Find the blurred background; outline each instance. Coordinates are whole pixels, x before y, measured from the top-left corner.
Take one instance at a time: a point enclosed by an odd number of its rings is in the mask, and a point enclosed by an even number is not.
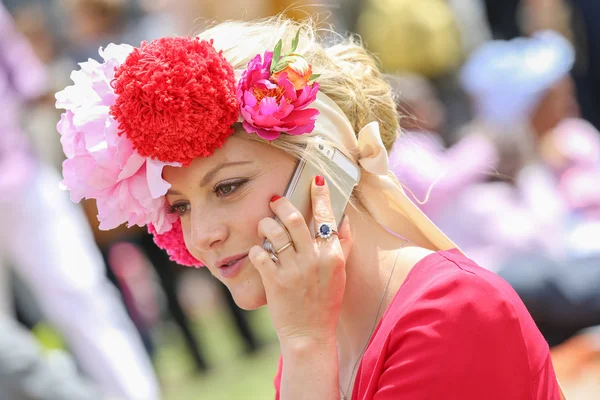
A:
[[[518,291],[551,347],[557,373],[569,400],[600,399],[600,112],[600,1],[594,0],[4,0],[0,1],[0,275],[0,399],[274,399],[273,381],[279,356],[278,344],[265,309],[249,312],[238,309],[223,286],[205,270],[180,267],[170,262],[143,229],[98,230],[94,202],[73,205],[57,188],[63,153],[56,127],[61,112],[54,107],[54,93],[71,84],[70,72],[89,58],[99,59],[98,48],[111,42],[133,44],[167,35],[190,35],[216,20],[261,18],[283,12],[293,18],[315,17],[322,25],[342,34],[358,34],[379,61],[396,96],[403,133],[389,156],[392,168],[415,201],[472,259],[503,276]]]

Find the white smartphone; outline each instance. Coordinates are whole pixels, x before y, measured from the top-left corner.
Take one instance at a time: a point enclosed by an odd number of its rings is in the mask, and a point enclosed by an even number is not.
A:
[[[347,204],[354,188],[360,180],[360,168],[338,149],[327,144],[323,141],[317,139],[317,143],[310,143],[305,149],[305,153],[316,155],[322,164],[326,165],[328,170],[337,177],[335,186],[328,175],[303,157],[299,161],[285,191],[284,195],[302,214],[306,220],[312,236],[315,236],[314,222],[312,216],[311,185],[316,175],[321,175],[325,177],[330,193],[331,204],[337,227],[341,224]],[[273,254],[275,250],[266,238],[262,248]]]

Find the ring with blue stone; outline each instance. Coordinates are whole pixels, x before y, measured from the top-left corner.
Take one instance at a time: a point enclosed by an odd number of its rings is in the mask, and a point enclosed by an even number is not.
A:
[[[321,223],[318,227],[316,235],[316,237],[327,239],[331,238],[332,235],[338,235],[338,232],[334,229],[332,224],[328,223]]]

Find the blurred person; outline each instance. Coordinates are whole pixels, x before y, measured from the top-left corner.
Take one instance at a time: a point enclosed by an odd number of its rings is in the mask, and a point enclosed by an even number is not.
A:
[[[40,161],[59,169],[64,159],[59,139],[57,141],[55,122],[58,116],[57,111],[54,106],[54,100],[52,95],[58,88],[68,83],[69,73],[76,64],[71,60],[61,54],[58,37],[52,26],[51,18],[49,14],[48,5],[44,6],[38,2],[28,5],[21,5],[15,8],[12,12],[16,29],[26,37],[39,60],[45,65],[47,80],[45,91],[35,101],[31,101],[23,105],[23,114],[28,118],[22,118],[22,125],[23,129],[30,139],[30,146]]]
[[[541,331],[553,347],[567,342],[563,348],[576,348],[576,352],[584,350],[567,341],[584,329],[600,324],[600,246],[597,239],[600,235],[600,135],[590,123],[580,119],[565,119],[546,136],[542,144],[541,157],[549,167],[558,184],[558,194],[564,199],[567,210],[563,241],[566,250],[563,257],[550,257],[544,254],[530,254],[526,258],[509,260],[498,273],[512,284],[524,301]],[[587,342],[585,338],[576,338],[573,343]]]
[[[600,46],[600,13],[600,2],[593,0],[567,0],[572,9],[572,27],[574,40],[578,55],[578,61],[573,73],[577,89],[578,100],[582,110],[582,116],[600,130],[600,116],[598,112],[600,105],[600,54],[598,50]]]
[[[445,108],[439,99],[435,88],[428,79],[418,74],[407,74],[390,74],[386,75],[386,79],[389,83],[391,87],[393,96],[396,100],[398,114],[401,119],[401,128],[406,133],[421,133],[431,135],[438,135],[446,121],[447,116]]]
[[[450,6],[457,22],[457,26],[460,33],[462,46],[465,54],[469,54],[482,44],[492,39],[492,35],[486,15],[485,5],[483,0],[447,0]]]
[[[381,1],[365,1],[358,23],[358,30],[369,49],[378,56],[385,71],[391,73],[415,73],[431,78],[442,76],[459,67],[464,55],[456,19],[450,6],[445,0],[425,0],[417,2],[409,0],[383,0]]]
[[[545,251],[554,256],[563,256],[566,250],[562,239],[565,219],[568,212],[555,179],[540,159],[539,146],[543,138],[564,119],[578,114],[570,72],[574,60],[573,47],[559,34],[549,31],[537,34],[531,38],[520,38],[509,41],[493,41],[479,48],[470,58],[461,71],[462,84],[471,97],[476,118],[464,132],[483,134],[495,143],[499,157],[494,182],[473,185],[466,190],[439,220],[450,236],[476,260],[495,271],[509,258],[533,251]]]
[[[550,30],[558,32],[570,40],[572,40],[571,13],[571,9],[568,4],[570,0],[521,0],[520,21],[523,34],[527,36],[539,31]]]
[[[487,19],[494,39],[499,40],[510,40],[521,36],[521,30],[518,17],[520,8],[521,0],[506,0],[502,1],[490,0],[484,0]]]
[[[125,36],[124,42],[131,43],[140,43],[144,40],[149,41],[159,37],[181,34],[186,32],[181,16],[177,12],[177,7],[174,7],[173,1],[161,0],[138,0],[137,4],[141,15],[128,22],[128,27]]]
[[[351,7],[350,1],[354,2],[355,0],[242,0],[231,1],[211,0],[196,1],[190,0],[174,0],[166,1],[138,0],[142,9],[148,11],[148,16],[155,17],[163,17],[166,24],[166,28],[170,28],[170,24],[175,20],[177,30],[170,29],[170,31],[161,27],[150,28],[147,32],[152,32],[153,39],[162,31],[162,36],[171,36],[176,33],[183,34],[190,34],[216,22],[231,20],[251,20],[259,18],[263,18],[282,13],[291,18],[298,20],[306,18],[314,13],[322,13],[326,15],[331,11],[334,13],[334,20],[337,20],[335,16],[339,8],[347,9]]]
[[[93,384],[80,376],[73,360],[64,352],[54,351],[45,355],[29,330],[19,326],[13,319],[0,314],[0,389],[3,400],[110,400],[103,396]]]
[[[0,197],[3,227],[0,231],[0,296],[0,313],[7,316],[10,312],[10,298],[6,278],[8,274],[7,261],[16,266],[15,270],[36,296],[45,314],[61,331],[76,355],[83,369],[106,394],[131,399],[145,400],[158,398],[157,383],[150,363],[114,289],[105,277],[105,268],[84,216],[79,207],[75,207],[58,189],[59,178],[54,170],[36,160],[19,124],[20,108],[23,102],[43,94],[45,89],[45,70],[22,36],[15,31],[10,16],[0,3],[0,101],[3,112],[0,121]]]
[[[180,330],[185,341],[189,354],[192,358],[196,368],[200,373],[208,370],[210,366],[202,350],[199,340],[194,334],[191,322],[185,312],[177,295],[177,281],[178,275],[174,264],[169,259],[167,254],[157,247],[153,240],[153,236],[147,232],[141,232],[133,243],[138,243],[143,252],[151,263],[158,278],[166,300],[168,309],[174,321]]]
[[[598,254],[566,259],[561,259],[550,257],[542,253],[532,252],[525,257],[514,258],[498,271],[499,275],[510,283],[522,299],[537,325],[551,347],[559,345],[580,333],[584,329],[600,325],[600,297],[599,293],[600,283],[600,258]]]
[[[129,314],[134,321],[149,354],[153,356],[155,346],[152,339],[152,326],[146,324],[137,303],[131,297],[132,291],[137,292],[139,288],[131,287],[138,284],[127,279],[122,279],[124,271],[133,270],[139,270],[140,256],[148,262],[146,266],[151,267],[155,272],[170,315],[180,331],[197,370],[201,372],[208,370],[209,365],[203,353],[198,339],[194,334],[190,321],[183,309],[177,296],[177,274],[172,263],[164,252],[157,248],[153,241],[151,233],[141,229],[128,229],[123,226],[108,230],[99,229],[97,217],[98,209],[95,200],[87,200],[82,203],[88,220],[92,227],[95,240],[99,247],[106,264],[108,276],[122,293],[128,307]],[[148,287],[150,271],[140,272],[139,276],[145,277],[139,284]],[[133,250],[129,255],[116,257],[115,254],[124,254],[115,250],[121,248]],[[150,299],[146,298],[143,302],[147,303]],[[147,290],[143,296],[149,295]]]
[[[587,199],[583,198],[576,182],[583,178],[584,182],[594,188],[599,187],[598,140],[584,121],[579,120],[573,81],[569,74],[575,59],[573,47],[563,36],[550,31],[536,33],[533,37],[491,42],[477,51],[463,68],[462,78],[466,89],[472,95],[477,118],[471,129],[479,129],[499,144],[501,179],[469,188],[452,207],[443,223],[452,238],[474,259],[486,262],[513,286],[531,312],[538,326],[551,345],[557,345],[580,330],[600,323],[600,276],[596,267],[600,261],[600,254],[585,234],[573,237],[577,228],[594,227],[597,223],[592,213],[597,205],[593,188],[586,192]]]
[[[81,62],[94,57],[97,53],[97,49],[104,43],[112,41],[121,42],[122,38],[126,31],[127,21],[127,0],[59,0],[63,5],[67,17],[65,22],[68,26],[67,35],[70,43],[66,54],[76,62]]]
[[[411,73],[420,75],[430,79],[435,86],[439,97],[447,110],[446,121],[440,132],[447,146],[459,140],[455,136],[456,129],[470,119],[470,115],[467,100],[457,80],[457,72],[464,59],[473,46],[486,39],[485,25],[480,23],[477,17],[470,16],[464,11],[468,6],[463,0],[461,3],[444,0],[366,0],[363,6],[357,27],[367,49],[376,55],[385,73],[396,74]],[[458,25],[467,21],[471,23],[470,28],[483,28],[483,31],[471,31],[468,36],[470,40],[465,40],[466,28]]]
[[[158,324],[160,311],[156,296],[156,289],[150,271],[150,265],[138,247],[131,243],[125,242],[119,242],[110,247],[108,258],[108,264],[114,273],[117,284],[121,291],[130,316],[141,334],[142,340],[151,358],[154,353],[154,346],[150,338],[150,332]]]
[[[445,148],[444,141],[439,133],[445,122],[446,116],[444,106],[438,99],[433,86],[423,77],[416,75],[399,75],[388,78],[397,98],[398,112],[402,116],[400,122],[403,132],[396,142],[390,154],[390,169],[407,190],[411,198],[427,216],[435,222],[439,216],[466,187],[475,183],[485,181],[495,165],[497,156],[493,142],[481,134],[469,134],[449,148]]]
[[[553,348],[552,353],[553,360],[556,360],[557,372],[567,382],[569,386],[578,389],[584,389],[585,382],[591,377],[596,391],[591,391],[585,390],[584,393],[593,394],[599,394],[600,388],[596,379],[600,364],[600,326],[596,326],[582,331],[576,336],[562,344]]]
[[[48,11],[41,3],[35,2],[31,4],[22,5],[10,10],[16,30],[26,37],[32,49],[40,61],[47,65],[51,63],[56,56],[56,37],[50,28],[47,16]]]
[[[559,30],[568,36],[573,42],[577,52],[577,62],[572,72],[577,88],[577,96],[581,109],[582,116],[594,125],[596,129],[600,129],[600,117],[597,112],[600,102],[600,75],[599,56],[597,50],[600,45],[600,29],[597,22],[600,18],[600,3],[596,0],[507,0],[501,1],[485,0],[488,20],[494,34],[494,38],[508,40],[540,30],[549,29]]]
[[[73,85],[56,94],[57,106],[66,110],[59,126],[67,159],[62,170],[73,201],[96,198],[101,229],[110,229],[122,224],[148,226],[158,244],[179,264],[206,268],[229,289],[236,303],[245,310],[267,305],[283,354],[275,384],[278,399],[396,399],[401,397],[459,399],[557,399],[562,398],[546,344],[515,292],[496,275],[474,264],[412,203],[389,171],[387,153],[396,139],[399,127],[390,87],[365,49],[351,38],[323,46],[310,22],[299,24],[285,18],[272,18],[256,22],[224,22],[204,31],[197,37],[165,37],[137,47],[109,44],[101,53],[103,63],[82,63]],[[306,144],[319,142],[317,134],[360,167],[361,177],[343,222],[335,221],[328,190],[341,182],[313,152],[303,153]],[[297,208],[282,195],[301,156],[323,173],[310,177],[306,207]],[[261,245],[266,237],[276,249],[270,254]],[[81,141],[94,141],[97,146],[85,148]]]
[[[549,30],[557,31],[567,37],[571,38],[571,30],[569,25],[570,11],[568,4],[572,0],[507,0],[500,2],[492,0],[484,0],[487,19],[492,30],[494,39],[503,40],[509,40],[524,36],[528,36],[538,31]]]
[[[508,127],[512,124],[524,123],[531,129],[535,139],[547,133],[565,118],[580,115],[575,96],[573,81],[568,74],[574,64],[575,54],[572,46],[561,34],[551,31],[537,32],[532,38],[519,38],[508,41],[491,41],[471,55],[461,72],[461,81],[464,88],[470,95],[477,120],[495,126]],[[504,77],[504,81],[497,80]]]
[[[358,32],[357,24],[364,4],[364,0],[337,0],[335,1],[323,1],[324,4],[330,5],[333,16],[333,20],[332,25],[336,28],[337,32]]]
[[[569,256],[578,257],[600,254],[600,245],[596,239],[600,234],[600,134],[590,122],[577,118],[570,118],[564,120],[549,133],[543,140],[540,146],[541,159],[550,169],[558,183],[559,191],[564,199],[569,212],[568,223],[565,240],[569,251]]]

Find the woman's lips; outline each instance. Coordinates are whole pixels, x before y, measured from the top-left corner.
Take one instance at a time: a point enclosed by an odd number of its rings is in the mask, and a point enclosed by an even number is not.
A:
[[[232,278],[234,277],[240,272],[243,265],[247,258],[247,254],[233,263],[234,264],[228,265],[223,265],[220,267],[218,269],[220,273],[223,278]]]

